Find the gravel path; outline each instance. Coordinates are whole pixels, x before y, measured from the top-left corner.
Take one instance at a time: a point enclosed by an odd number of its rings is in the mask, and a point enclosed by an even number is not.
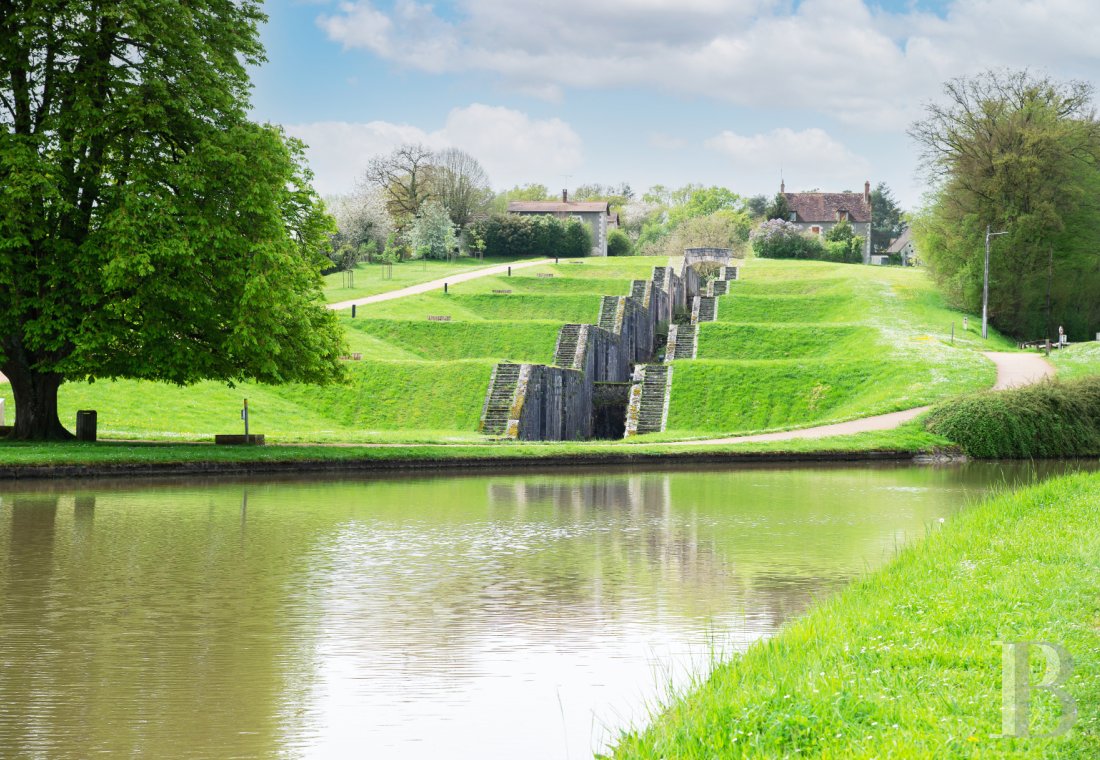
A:
[[[329,304],[328,308],[332,310],[339,310],[361,305],[376,303],[442,289],[445,283],[451,285],[489,276],[506,273],[509,268],[516,270],[551,263],[551,258],[534,260],[491,266],[407,287],[402,289],[379,294],[372,296]]]
[[[672,442],[665,445],[704,445],[812,439],[874,431],[892,430],[917,417],[931,407],[924,406],[899,412],[862,418],[845,422],[787,431],[712,439]],[[997,379],[993,389],[1001,390],[1039,382],[1054,375],[1055,369],[1044,358],[1036,354],[1027,353],[985,352],[985,356],[997,366]]]

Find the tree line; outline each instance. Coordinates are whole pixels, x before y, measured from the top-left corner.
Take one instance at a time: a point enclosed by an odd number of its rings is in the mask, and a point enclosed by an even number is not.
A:
[[[1062,82],[1026,71],[993,71],[945,83],[943,100],[928,105],[925,116],[909,130],[921,150],[922,166],[933,188],[928,204],[915,219],[914,231],[920,254],[951,304],[974,313],[981,309],[986,232],[1004,233],[990,240],[989,312],[992,325],[1019,339],[1055,338],[1060,325],[1076,340],[1090,338],[1100,325],[1100,252],[1096,244],[1100,223],[1100,128],[1092,104],[1095,93],[1092,83],[1077,81]]]

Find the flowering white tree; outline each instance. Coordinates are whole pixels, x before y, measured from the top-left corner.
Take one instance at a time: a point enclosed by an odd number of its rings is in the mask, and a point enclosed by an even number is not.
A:
[[[447,209],[438,201],[430,200],[421,205],[419,212],[407,233],[408,242],[417,257],[433,259],[443,259],[449,256],[457,244],[457,238],[455,228]]]

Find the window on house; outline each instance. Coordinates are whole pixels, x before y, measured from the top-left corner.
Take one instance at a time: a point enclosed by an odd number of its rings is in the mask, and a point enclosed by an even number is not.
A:
[[[791,212],[790,215],[789,221],[792,222],[796,222],[797,220],[797,213],[795,212]]]
[[[823,229],[819,226],[812,226],[811,228],[811,232],[815,234],[820,234],[822,230]]]

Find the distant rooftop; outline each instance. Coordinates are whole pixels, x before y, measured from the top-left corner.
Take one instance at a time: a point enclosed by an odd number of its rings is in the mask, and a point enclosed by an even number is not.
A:
[[[609,214],[610,203],[602,201],[582,201],[578,202],[570,201],[556,201],[517,201],[509,202],[507,210],[514,213],[598,213]]]
[[[827,193],[813,192],[811,193],[784,193],[790,210],[796,214],[796,220],[802,222],[836,222],[838,210],[848,212],[849,221],[856,223],[871,222],[871,206],[863,193]]]

